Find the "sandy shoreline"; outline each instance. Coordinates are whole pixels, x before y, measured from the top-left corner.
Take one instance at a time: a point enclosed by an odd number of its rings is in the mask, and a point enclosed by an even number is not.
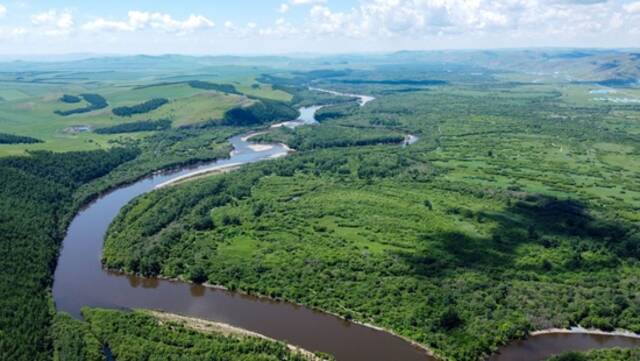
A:
[[[158,311],[152,310],[143,310],[143,312],[148,312],[162,324],[164,322],[175,322],[180,323],[187,327],[199,332],[214,333],[226,336],[245,337],[253,337],[275,342],[282,342],[261,334],[224,323],[211,321]],[[289,344],[284,343],[294,353],[307,357],[310,361],[325,361],[308,350]]]
[[[592,335],[613,336],[617,336],[633,338],[640,339],[640,334],[635,333],[627,330],[621,329],[613,331],[605,331],[597,329],[589,329],[578,326],[576,327],[572,327],[568,329],[560,328],[553,328],[541,330],[533,331],[528,334],[531,336],[536,336],[550,334],[585,334]]]
[[[243,163],[231,163],[228,164],[201,170],[192,172],[172,179],[160,184],[154,187],[154,189],[160,189],[170,185],[179,183],[188,179],[194,178],[200,176],[212,174],[217,173],[223,173],[232,171],[238,169]]]

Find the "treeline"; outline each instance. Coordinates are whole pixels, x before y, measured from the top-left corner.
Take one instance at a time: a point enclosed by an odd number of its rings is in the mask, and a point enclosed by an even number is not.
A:
[[[109,105],[108,104],[105,98],[98,94],[91,94],[87,93],[85,94],[81,94],[82,98],[90,104],[85,107],[65,111],[57,110],[54,113],[61,116],[69,116],[69,115],[85,113],[105,108]]]
[[[234,85],[228,84],[221,84],[208,82],[204,81],[193,80],[186,83],[193,88],[197,89],[210,90],[226,93],[233,94],[242,94],[238,92]]]
[[[161,321],[145,311],[126,312],[113,310],[91,309],[85,308],[82,312],[86,322],[77,321],[63,315],[57,317],[55,326],[56,344],[55,351],[59,361],[103,361],[102,345],[108,347],[110,355],[117,361],[131,361],[148,360],[151,354],[153,360],[225,361],[230,360],[257,361],[309,361],[308,357],[292,352],[285,344],[255,337],[224,335],[201,328],[197,330],[184,323],[176,321]]]
[[[255,137],[252,141],[261,142],[279,142],[284,143],[293,148],[299,150],[308,150],[321,148],[340,147],[362,146],[380,144],[399,144],[404,140],[405,135],[398,132],[385,129],[348,127],[333,125],[324,124],[312,126],[300,127],[293,129],[282,127],[260,136]]]
[[[3,360],[22,361],[41,361],[50,360],[51,342],[50,334],[51,314],[51,298],[48,289],[51,285],[59,247],[66,227],[66,221],[73,211],[73,193],[82,184],[103,176],[121,164],[135,158],[139,153],[133,149],[114,148],[108,151],[72,152],[60,154],[40,151],[32,153],[28,156],[0,158],[0,354]]]
[[[137,90],[161,86],[168,86],[173,85],[186,84],[193,88],[197,89],[208,90],[216,91],[231,94],[236,94],[240,95],[241,93],[236,89],[234,85],[230,84],[225,84],[213,83],[205,81],[195,80],[188,81],[165,82],[139,86],[133,89]]]
[[[156,131],[170,129],[172,121],[168,119],[159,119],[161,120],[134,121],[136,122],[123,123],[107,127],[99,128],[95,130],[95,133],[102,134],[113,134],[128,133],[148,131]]]
[[[21,136],[5,133],[1,133],[0,131],[0,144],[27,144],[42,143],[43,141],[39,139],[31,137],[25,136]]]
[[[342,83],[349,84],[366,84],[389,85],[444,85],[448,83],[447,81],[439,80],[416,80],[402,79],[384,80],[362,79],[344,79],[342,80],[338,80]]]
[[[81,101],[81,98],[77,96],[65,94],[59,100],[65,103],[77,103]]]
[[[258,125],[282,120],[283,121],[296,119],[299,115],[299,111],[282,102],[265,99],[260,99],[248,106],[239,107],[228,110],[225,114],[221,122],[222,125],[233,126],[245,126]]]
[[[136,105],[130,106],[125,106],[117,107],[112,109],[112,113],[117,116],[124,117],[129,117],[133,115],[147,113],[159,108],[169,102],[169,100],[165,98],[155,98]]]
[[[359,111],[360,107],[356,102],[350,102],[348,103],[340,104],[324,107],[320,109],[316,112],[315,119],[319,122],[323,122],[331,119],[340,118],[355,114]]]

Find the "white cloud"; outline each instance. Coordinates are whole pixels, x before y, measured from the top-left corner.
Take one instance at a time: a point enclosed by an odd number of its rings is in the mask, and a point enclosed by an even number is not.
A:
[[[640,12],[640,1],[623,6],[619,2],[598,0],[408,0],[361,0],[358,6],[343,12],[334,12],[328,5],[317,5],[311,8],[305,33],[316,35],[346,36],[358,38],[403,37],[415,40],[424,37],[440,35],[450,35],[481,36],[485,34],[503,34],[511,36],[522,35],[580,37],[586,32],[603,34],[614,29],[628,29],[633,23],[630,13],[615,17],[623,8],[628,13]],[[314,0],[297,0],[301,2],[310,2]]]
[[[0,4],[0,17],[4,17],[5,16],[7,12],[7,7],[2,4]]]
[[[253,22],[249,22],[244,26],[239,26],[235,25],[232,21],[226,21],[224,24],[224,29],[227,34],[231,34],[240,37],[247,37],[256,33],[257,28],[257,24]]]
[[[0,38],[5,39],[15,39],[20,37],[27,33],[26,29],[22,27],[14,27],[12,28],[0,28]]]
[[[290,4],[295,6],[302,5],[311,5],[324,4],[328,1],[324,0],[290,0]]]
[[[299,29],[289,22],[282,18],[280,18],[275,21],[274,25],[259,29],[258,34],[263,36],[284,37],[296,35],[300,34]]]
[[[635,1],[637,2],[634,2],[624,5],[624,9],[626,12],[635,14],[636,13],[640,13],[640,1]]]
[[[135,31],[150,28],[173,33],[184,34],[193,32],[197,30],[211,28],[215,26],[214,22],[201,15],[191,15],[182,21],[173,19],[169,14],[134,11],[129,11],[127,20],[119,21],[107,20],[103,18],[98,18],[83,25],[83,29],[89,31]]]
[[[43,34],[50,36],[57,36],[66,35],[72,32],[74,28],[74,23],[73,16],[70,11],[66,10],[62,11],[52,10],[32,15],[30,19],[32,24],[43,29]]]
[[[278,12],[283,14],[288,12],[289,10],[289,5],[285,3],[281,3],[279,8],[278,11]]]

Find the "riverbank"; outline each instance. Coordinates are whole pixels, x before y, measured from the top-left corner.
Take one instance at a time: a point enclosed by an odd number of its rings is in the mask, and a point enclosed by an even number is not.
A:
[[[438,359],[436,353],[428,347],[402,335],[396,333],[389,329],[366,322],[357,320],[352,318],[348,319],[343,316],[333,312],[303,304],[289,299],[279,298],[275,298],[259,293],[249,293],[241,289],[230,289],[224,285],[207,283],[198,284],[188,279],[176,277],[169,277],[161,275],[157,275],[155,279],[178,283],[182,283],[197,287],[199,286],[211,290],[225,292],[231,294],[254,298],[256,301],[263,302],[283,303],[317,312],[334,317],[350,324],[358,325],[372,330],[390,335],[399,339],[409,344],[424,353],[425,357],[430,357],[434,359]],[[202,318],[183,316],[156,310],[150,312],[177,316],[183,318],[222,326],[230,331],[235,330],[250,335],[258,336],[270,340],[274,339],[256,332],[228,324],[207,320]],[[109,269],[105,268],[104,271],[114,274],[126,276],[130,274],[118,269]],[[289,348],[304,350],[304,348],[288,343]]]
[[[180,323],[186,327],[199,332],[221,334],[225,336],[244,337],[250,337],[259,338],[274,342],[282,342],[255,332],[220,322],[216,322],[190,317],[154,310],[141,310],[148,313],[155,318],[161,323],[170,322]],[[291,344],[285,343],[288,349],[297,354],[307,358],[311,361],[326,361],[326,359],[320,357],[312,352],[297,346]]]
[[[578,326],[576,327],[572,327],[568,329],[558,328],[552,328],[541,330],[534,331],[529,334],[531,336],[536,336],[552,334],[584,334],[591,335],[612,336],[616,336],[627,337],[631,338],[640,339],[640,334],[635,333],[630,331],[621,329],[613,331],[607,331],[596,329],[589,329]]]

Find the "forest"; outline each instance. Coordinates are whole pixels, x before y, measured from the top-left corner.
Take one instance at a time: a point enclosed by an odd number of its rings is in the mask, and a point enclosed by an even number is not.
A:
[[[5,133],[0,132],[0,144],[29,144],[40,143],[43,141],[32,137],[25,136],[21,136]]]
[[[221,124],[227,126],[252,126],[278,121],[282,121],[295,119],[299,116],[299,112],[286,103],[265,99],[255,100],[252,105],[233,108],[226,112],[223,119],[221,120]]]
[[[161,119],[153,121],[152,120],[142,121],[137,121],[125,123],[117,124],[112,126],[99,128],[94,131],[99,134],[113,134],[130,133],[148,131],[157,131],[166,130],[171,127],[171,120],[165,119]]]
[[[61,239],[70,216],[74,213],[73,194],[81,185],[103,176],[120,165],[135,158],[139,154],[133,149],[115,148],[109,151],[75,152],[60,154],[45,152],[36,152],[27,157],[8,157],[0,159],[0,238],[0,322],[2,333],[0,339],[0,354],[3,360],[29,361],[50,360],[50,342],[49,327],[52,321],[51,296],[48,290],[51,284]]]
[[[129,117],[133,115],[149,113],[150,112],[161,107],[169,102],[169,100],[165,98],[155,98],[136,105],[130,106],[125,106],[117,107],[112,109],[112,113],[117,116],[122,117]]]
[[[61,102],[73,104],[75,103],[79,103],[82,99],[80,97],[72,95],[66,94],[64,94],[60,99]]]
[[[81,108],[77,108],[69,110],[61,111],[63,110],[56,110],[54,113],[61,116],[69,116],[69,115],[86,113],[101,109],[108,107],[108,104],[105,98],[98,94],[88,93],[79,95],[89,104],[86,106]],[[65,98],[62,102],[68,102],[69,98]]]

